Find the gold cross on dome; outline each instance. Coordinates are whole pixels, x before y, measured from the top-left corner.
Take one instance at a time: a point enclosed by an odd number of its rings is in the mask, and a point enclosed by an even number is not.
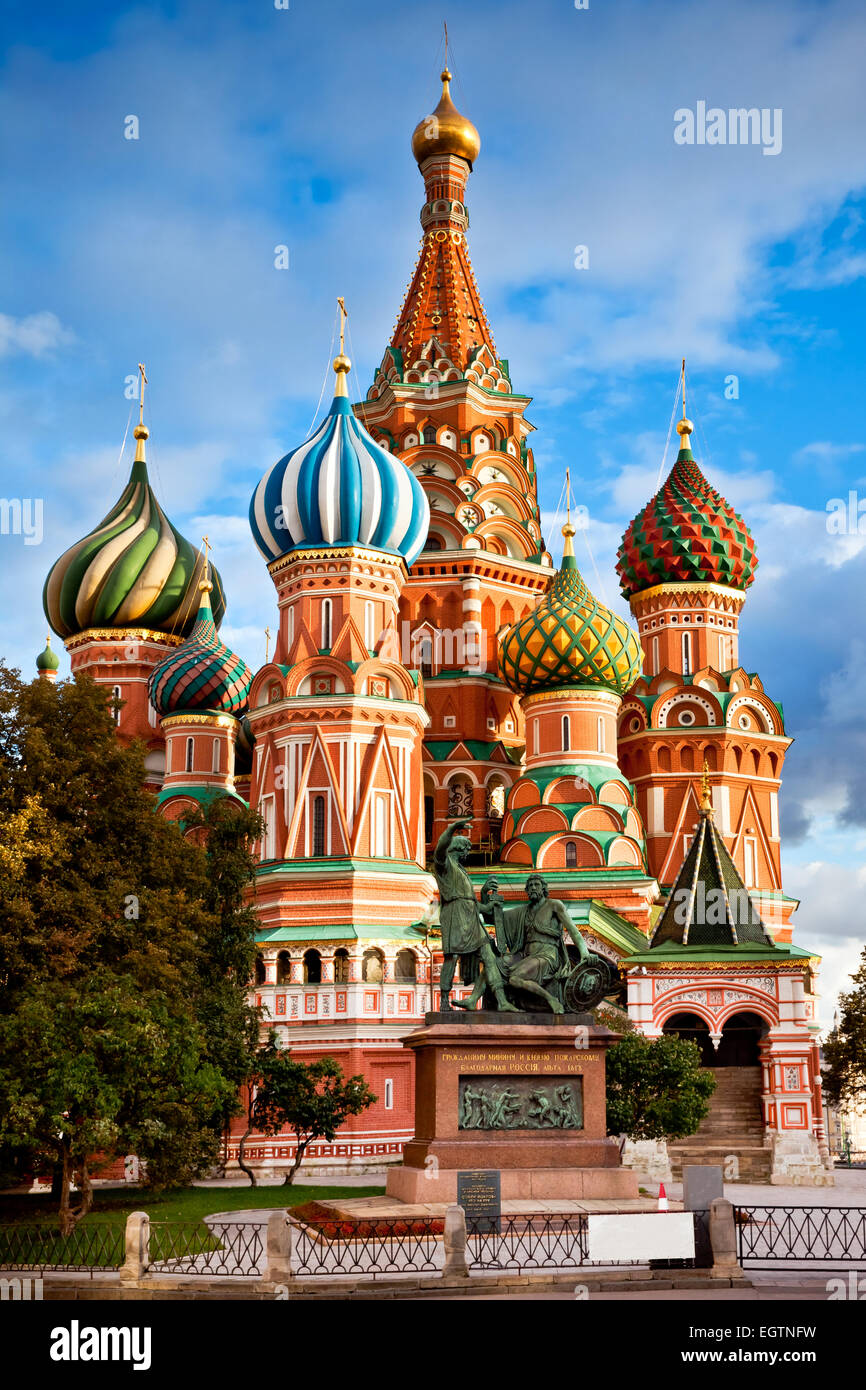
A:
[[[145,367],[143,363],[138,363],[138,369],[140,376],[140,415],[139,424],[143,424],[143,412],[145,389],[148,380],[146,376]]]
[[[264,631],[266,639],[266,649],[265,664],[267,664],[269,660],[269,649],[270,635],[271,637],[269,626],[266,626]]]
[[[344,302],[344,297],[340,296],[337,300],[340,312],[340,355],[344,355],[345,322],[348,316]]]
[[[209,558],[209,537],[206,535],[202,537],[205,553],[205,562],[204,566],[205,574],[205,579],[208,579]]]

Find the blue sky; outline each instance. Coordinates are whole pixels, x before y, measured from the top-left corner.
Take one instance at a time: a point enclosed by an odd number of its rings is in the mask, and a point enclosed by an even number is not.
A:
[[[863,942],[866,829],[866,632],[863,617],[866,534],[828,535],[826,503],[853,490],[866,500],[863,324],[866,320],[866,93],[862,80],[866,17],[861,3],[594,1],[582,12],[565,0],[487,0],[441,6],[292,0],[286,11],[261,3],[49,4],[5,8],[0,66],[0,146],[6,195],[0,208],[0,496],[44,499],[42,544],[0,535],[0,652],[28,672],[44,638],[40,585],[52,561],[105,513],[121,491],[131,459],[125,380],[143,358],[149,370],[150,471],[166,511],[191,539],[208,529],[228,588],[225,636],[253,665],[264,659],[263,627],[276,619],[272,587],[245,522],[249,496],[262,471],[307,434],[328,367],[336,295],[347,297],[356,397],[363,395],[387,343],[417,252],[423,187],[408,146],[413,126],[436,103],[443,17],[454,41],[455,100],[479,127],[483,147],[469,186],[470,249],[499,352],[509,359],[514,388],[529,395],[550,547],[557,551],[556,506],[566,465],[592,518],[582,559],[591,586],[615,603],[614,552],[625,523],[657,488],[682,354],[686,355],[696,450],[710,479],[747,518],[761,562],[741,623],[741,658],[784,706],[792,745],[782,794],[786,888],[802,898],[798,936],[824,953],[825,1018]],[[673,139],[675,110],[707,106],[782,109],[782,152],[766,157],[758,146],[678,146]],[[289,270],[274,269],[274,246],[289,246]],[[138,116],[140,139],[123,139],[126,116]],[[575,246],[589,247],[589,269],[574,269]],[[738,376],[738,399],[724,398],[729,375]]]

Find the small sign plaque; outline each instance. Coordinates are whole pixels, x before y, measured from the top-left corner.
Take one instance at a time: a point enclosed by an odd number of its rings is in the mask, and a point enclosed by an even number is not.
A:
[[[469,1234],[474,1232],[499,1234],[501,1230],[501,1205],[500,1174],[498,1170],[457,1171],[457,1202],[464,1210]]]

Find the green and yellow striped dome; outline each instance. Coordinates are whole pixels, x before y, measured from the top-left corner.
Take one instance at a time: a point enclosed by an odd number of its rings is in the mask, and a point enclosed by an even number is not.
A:
[[[501,639],[499,653],[500,674],[509,687],[520,695],[561,686],[600,686],[624,695],[641,673],[642,650],[637,636],[627,623],[602,604],[589,591],[576,564],[572,541],[574,527],[563,526],[565,544],[561,568],[536,609],[512,626]]]
[[[204,579],[204,557],[175,529],[161,508],[149,482],[144,446],[149,431],[141,424],[135,430],[137,449],[129,480],[117,504],[94,530],[67,550],[51,568],[44,587],[43,606],[52,629],[64,640],[89,628],[145,628],[186,637],[195,625],[199,604],[198,583]],[[214,620],[218,625],[225,612],[222,581],[214,569]]]

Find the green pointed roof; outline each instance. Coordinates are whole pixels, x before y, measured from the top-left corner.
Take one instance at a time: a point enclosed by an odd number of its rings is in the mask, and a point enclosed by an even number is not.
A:
[[[775,946],[732,859],[715,826],[707,787],[702,798],[700,823],[654,932],[650,945],[651,951],[670,943],[686,947]]]

